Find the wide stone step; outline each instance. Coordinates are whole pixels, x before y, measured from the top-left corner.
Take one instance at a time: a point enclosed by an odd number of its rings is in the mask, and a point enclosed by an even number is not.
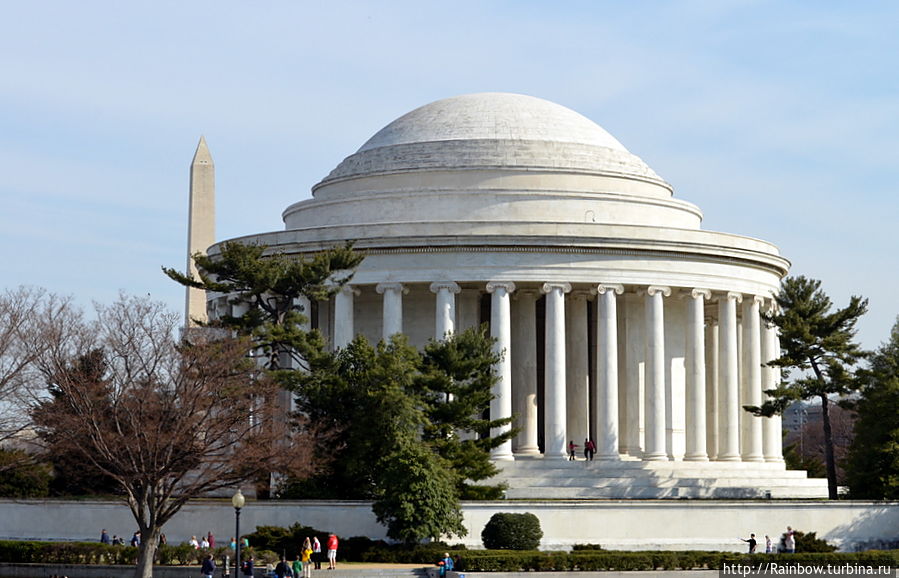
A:
[[[678,487],[623,486],[594,488],[586,487],[533,487],[509,488],[506,492],[507,499],[681,499],[686,498],[703,499],[760,499],[770,497],[775,499],[788,498],[805,498],[814,499],[827,497],[826,485],[822,487],[773,486],[761,488],[753,487]]]
[[[511,477],[499,476],[495,480],[504,482],[513,487],[606,487],[623,485],[661,487],[696,486],[700,487],[713,485],[727,487],[737,487],[741,486],[754,487],[786,486],[803,487],[815,487],[826,486],[826,480],[805,478],[798,479],[784,478],[742,478],[738,477],[716,478],[665,478],[635,477],[558,478],[532,477]]]
[[[611,470],[606,471],[596,470],[581,471],[561,470],[525,470],[507,469],[499,475],[505,478],[510,479],[529,479],[537,477],[549,479],[563,480],[572,479],[601,479],[605,478],[628,479],[650,478],[655,480],[692,478],[699,479],[709,478],[714,479],[768,480],[773,479],[779,479],[800,480],[809,479],[804,471],[757,472],[745,471],[686,470],[677,472],[669,471],[633,471]]]

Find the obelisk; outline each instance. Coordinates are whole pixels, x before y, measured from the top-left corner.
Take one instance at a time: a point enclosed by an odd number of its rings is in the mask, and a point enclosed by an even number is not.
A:
[[[192,277],[197,278],[197,270],[192,257],[196,253],[206,253],[207,249],[215,242],[215,189],[214,166],[205,138],[201,135],[190,169],[190,188],[187,271]],[[196,321],[206,322],[207,318],[206,294],[204,290],[187,287],[186,292],[185,327],[197,327]]]

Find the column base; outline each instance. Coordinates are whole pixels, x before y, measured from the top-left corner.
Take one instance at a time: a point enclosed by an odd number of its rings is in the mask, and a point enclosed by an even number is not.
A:
[[[541,456],[539,448],[535,446],[529,447],[521,447],[514,451],[514,456]]]
[[[496,461],[514,461],[514,455],[510,453],[508,454],[502,453],[504,454],[495,454],[491,455],[491,460]]]
[[[706,462],[710,461],[708,456],[705,454],[697,454],[693,455],[685,455],[682,461],[697,462]]]
[[[763,459],[767,463],[776,463],[781,464],[785,463],[785,461],[783,457],[768,457],[767,456]]]
[[[653,454],[645,453],[642,457],[642,461],[668,461],[669,459],[667,453],[659,453]]]
[[[743,456],[742,459],[743,462],[763,462],[766,460],[760,455],[750,455],[748,456]]]
[[[722,455],[717,457],[717,461],[728,462],[738,462],[742,461],[741,455]]]
[[[595,460],[600,461],[621,461],[621,456],[617,453],[611,454],[599,455],[595,456]]]

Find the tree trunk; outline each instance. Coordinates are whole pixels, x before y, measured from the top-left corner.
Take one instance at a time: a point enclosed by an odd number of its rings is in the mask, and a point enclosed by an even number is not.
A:
[[[139,549],[139,554],[134,574],[135,578],[153,578],[153,568],[154,560],[158,545],[158,540],[157,531],[152,531],[145,541],[142,539]]]
[[[833,436],[829,413],[829,401],[826,394],[820,396],[822,401],[822,422],[824,435],[825,455],[825,462],[827,475],[829,499],[834,500],[838,498],[836,468],[834,451]]]

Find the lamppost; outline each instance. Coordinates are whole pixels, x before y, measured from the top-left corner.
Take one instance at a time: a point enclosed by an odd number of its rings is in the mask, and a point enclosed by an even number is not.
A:
[[[239,578],[239,574],[241,561],[241,548],[240,525],[240,511],[245,503],[245,498],[241,492],[242,491],[238,488],[236,492],[232,497],[232,504],[235,510],[236,529],[235,532],[236,539],[235,544],[235,568],[234,577]]]

